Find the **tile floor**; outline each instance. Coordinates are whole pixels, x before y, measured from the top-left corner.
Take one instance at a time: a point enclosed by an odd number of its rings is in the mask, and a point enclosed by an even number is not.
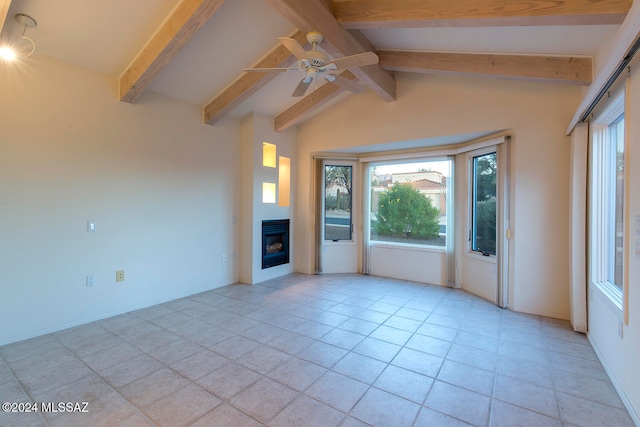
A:
[[[630,426],[634,425],[584,335],[572,331],[567,322],[506,311],[463,291],[370,276],[350,275],[307,276],[296,274],[257,285],[233,285],[40,337],[0,347],[0,400],[11,402],[88,402],[88,413],[0,413],[0,426],[25,426],[330,426]]]

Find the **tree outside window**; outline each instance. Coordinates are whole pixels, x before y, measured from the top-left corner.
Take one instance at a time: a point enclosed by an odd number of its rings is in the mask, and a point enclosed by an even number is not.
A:
[[[473,158],[473,195],[472,228],[471,236],[472,244],[472,250],[481,252],[485,255],[496,255],[496,197],[497,161],[496,152],[478,156]]]
[[[325,240],[351,240],[352,208],[352,166],[334,165],[325,165]]]
[[[403,163],[377,164],[371,166],[370,223],[370,241],[383,242],[442,247],[446,246],[447,207],[448,185],[451,169],[451,160],[427,160]]]
[[[378,206],[377,222],[375,226],[378,236],[411,237],[422,239],[434,239],[438,237],[440,226],[438,221],[440,216],[440,210],[432,205],[431,199],[427,198],[409,184],[395,184],[392,188],[380,195]]]

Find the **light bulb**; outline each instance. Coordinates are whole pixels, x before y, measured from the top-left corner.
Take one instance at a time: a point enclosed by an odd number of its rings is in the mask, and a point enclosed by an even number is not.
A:
[[[12,61],[16,59],[16,55],[15,51],[11,48],[7,47],[0,47],[0,58],[6,61]]]

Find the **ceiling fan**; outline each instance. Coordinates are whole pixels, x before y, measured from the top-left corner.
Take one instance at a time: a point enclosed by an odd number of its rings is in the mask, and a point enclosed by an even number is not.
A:
[[[365,88],[361,85],[338,74],[349,68],[377,64],[379,59],[374,52],[366,52],[335,59],[330,59],[326,53],[317,49],[318,44],[322,42],[323,38],[322,34],[316,31],[307,33],[307,40],[312,46],[312,50],[306,51],[294,38],[283,37],[279,38],[280,43],[292,53],[297,59],[296,66],[288,68],[249,68],[244,70],[251,72],[266,72],[277,71],[281,72],[292,71],[306,72],[306,77],[302,79],[292,94],[293,97],[300,97],[304,95],[311,84],[315,80],[317,84],[320,77],[336,85],[355,93],[362,93]]]

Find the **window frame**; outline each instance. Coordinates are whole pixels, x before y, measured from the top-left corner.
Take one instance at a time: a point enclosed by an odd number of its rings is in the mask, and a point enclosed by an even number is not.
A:
[[[627,206],[624,187],[622,191],[622,264],[621,269],[622,283],[615,284],[616,257],[617,245],[616,214],[617,192],[617,172],[618,124],[625,119],[625,91],[620,91],[591,122],[590,141],[590,188],[589,211],[590,218],[589,231],[589,269],[590,283],[603,294],[618,314],[622,314],[624,304],[626,258],[625,233],[625,222]],[[627,144],[628,136],[624,125],[623,127],[623,154],[627,152]],[[623,176],[627,173],[623,160]],[[623,180],[623,186],[627,184]]]
[[[354,161],[338,159],[325,159],[322,164],[322,240],[323,244],[342,244],[347,243],[351,244],[355,241],[354,232],[354,193],[356,181],[356,171],[357,165]],[[349,239],[335,239],[327,238],[326,233],[327,224],[326,193],[326,174],[327,168],[332,166],[343,167],[347,167],[351,168],[351,181],[350,198],[349,221]]]
[[[494,153],[496,160],[496,249],[497,253],[498,237],[498,198],[500,175],[498,160],[499,159],[497,146],[490,146],[484,148],[468,152],[468,187],[469,191],[468,210],[468,228],[467,251],[468,254],[488,259],[496,259],[496,253],[486,253],[480,250],[474,249],[474,227],[476,222],[475,205],[476,184],[475,175],[475,159],[481,157]]]
[[[445,244],[441,245],[401,242],[374,239],[372,236],[373,229],[370,225],[370,216],[372,212],[372,206],[373,200],[370,196],[366,208],[368,213],[368,217],[367,221],[369,225],[367,230],[368,238],[368,245],[373,246],[402,247],[408,249],[412,249],[430,252],[441,252],[446,251],[448,239],[453,235],[453,230],[449,230],[450,226],[453,222],[449,220],[451,215],[455,215],[453,201],[450,201],[453,193],[451,188],[449,187],[453,181],[451,176],[446,176],[447,182],[447,186],[444,193],[446,209],[446,227],[444,235],[445,239]],[[453,173],[454,163],[454,158],[449,156],[435,155],[436,156],[412,157],[399,160],[395,159],[387,160],[377,160],[370,163],[370,167],[399,165],[408,164],[424,163],[445,162],[449,162],[449,175]],[[371,180],[369,176],[367,188],[371,194]]]

